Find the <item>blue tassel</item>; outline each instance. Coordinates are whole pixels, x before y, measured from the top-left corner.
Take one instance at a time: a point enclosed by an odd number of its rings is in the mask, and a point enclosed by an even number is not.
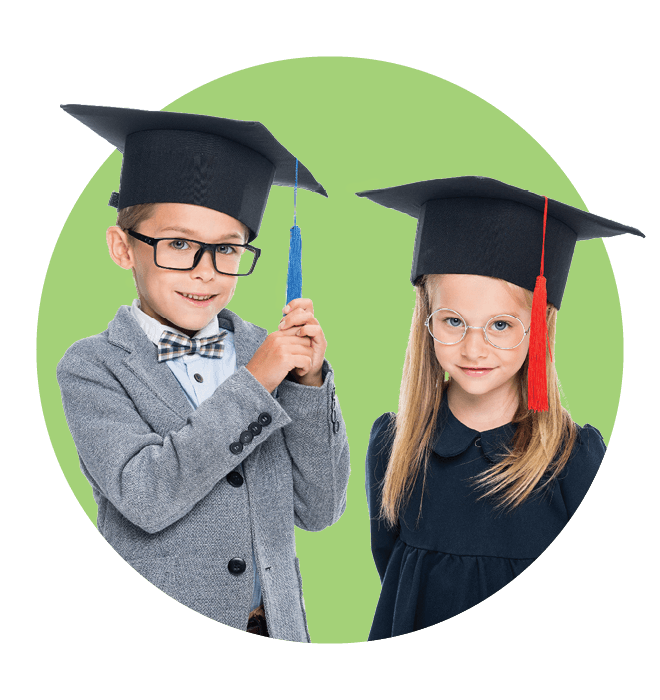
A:
[[[302,276],[301,253],[301,238],[300,229],[296,224],[291,228],[287,282],[287,293],[286,302],[287,304],[294,299],[302,297]]]
[[[289,257],[287,279],[287,289],[286,302],[287,304],[294,299],[302,298],[302,274],[301,251],[301,236],[300,229],[297,225],[296,216],[298,173],[298,161],[296,158],[295,186],[294,187],[294,225],[290,230],[290,240]]]

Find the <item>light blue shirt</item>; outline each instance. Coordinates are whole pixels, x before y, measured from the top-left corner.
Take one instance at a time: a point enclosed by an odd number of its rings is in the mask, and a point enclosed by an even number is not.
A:
[[[224,350],[222,358],[210,358],[198,354],[182,356],[165,361],[179,383],[192,407],[196,409],[201,403],[212,395],[217,387],[236,371],[236,357],[233,332],[228,330],[224,340]],[[132,315],[150,340],[157,345],[164,330],[168,330],[175,333],[180,333],[176,329],[162,324],[146,314],[140,309],[139,300],[135,299],[131,308]],[[256,565],[254,550],[252,554],[254,577],[254,582],[251,610],[261,605],[261,587]],[[210,323],[195,334],[194,338],[208,337],[217,334],[220,330],[217,316]],[[195,375],[202,378],[201,382],[195,379]]]

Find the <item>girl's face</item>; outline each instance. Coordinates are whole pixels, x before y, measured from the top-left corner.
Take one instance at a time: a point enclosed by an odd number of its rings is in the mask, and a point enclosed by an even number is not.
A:
[[[464,338],[455,345],[447,345],[434,341],[435,353],[440,364],[453,380],[458,390],[473,396],[499,396],[507,399],[517,394],[517,375],[527,356],[529,345],[529,334],[525,335],[523,342],[514,349],[498,349],[485,340],[483,331],[477,328],[469,328]],[[504,314],[516,317],[522,321],[525,331],[529,329],[531,318],[531,309],[527,306],[524,290],[497,279],[482,276],[458,274],[445,274],[431,277],[429,290],[432,312],[444,307],[460,313],[468,326],[485,326],[490,319]]]

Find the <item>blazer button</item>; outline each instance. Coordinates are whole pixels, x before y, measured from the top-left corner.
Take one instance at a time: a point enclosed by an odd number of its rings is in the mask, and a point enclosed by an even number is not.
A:
[[[196,382],[197,381],[199,383],[203,383],[204,380],[202,375],[198,373],[196,373],[193,375]]]
[[[258,436],[261,433],[262,429],[261,424],[260,426],[258,422],[253,422],[249,424],[248,428],[252,433],[254,436]]]
[[[229,561],[228,566],[229,572],[235,575],[239,575],[245,572],[246,568],[246,564],[244,560],[240,558],[234,558]]]
[[[240,442],[235,442],[230,444],[229,448],[232,453],[236,455],[240,454],[242,452],[243,448],[243,444]]]
[[[258,417],[258,421],[261,426],[265,426],[269,425],[272,421],[271,415],[266,412],[262,412]]]
[[[253,439],[253,433],[247,430],[241,433],[239,438],[241,443],[245,445],[250,443]]]
[[[235,471],[231,471],[227,476],[227,480],[229,484],[236,488],[241,487],[244,482],[244,480],[242,476],[239,472]]]

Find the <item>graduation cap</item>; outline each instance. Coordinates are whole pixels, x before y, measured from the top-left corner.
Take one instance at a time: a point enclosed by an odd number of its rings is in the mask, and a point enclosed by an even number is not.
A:
[[[383,189],[358,192],[360,196],[418,219],[410,281],[416,285],[425,274],[470,274],[500,278],[534,292],[530,335],[529,386],[529,409],[548,410],[545,364],[545,348],[547,343],[546,306],[548,301],[560,309],[576,241],[607,237],[628,233],[644,237],[640,231],[493,179],[475,175],[426,181]]]
[[[114,145],[123,155],[119,193],[113,193],[109,203],[118,209],[140,204],[157,203],[180,203],[204,206],[224,213],[243,223],[249,230],[249,243],[257,236],[272,184],[303,188],[327,196],[326,191],[306,167],[279,143],[263,124],[202,115],[83,105],[62,105],[62,109]],[[301,295],[300,249],[299,230],[294,219],[294,227],[291,231],[291,265],[295,271],[294,288],[286,294]]]

